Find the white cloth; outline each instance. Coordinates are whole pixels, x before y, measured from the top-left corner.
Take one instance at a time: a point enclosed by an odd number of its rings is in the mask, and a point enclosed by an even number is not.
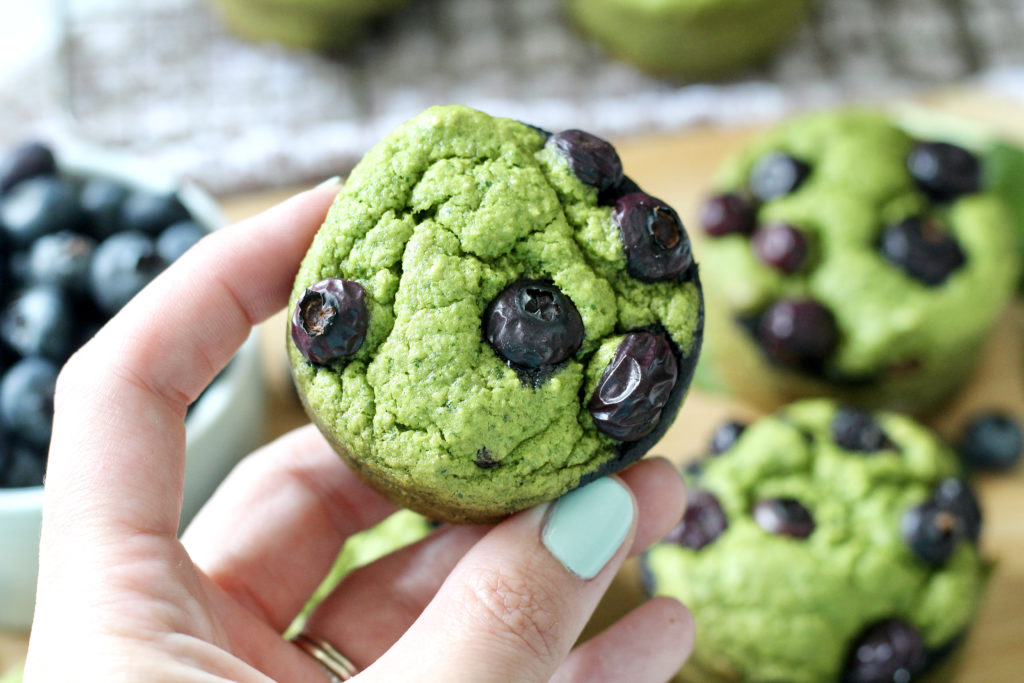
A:
[[[202,0],[66,0],[65,39],[55,54],[20,73],[0,77],[0,144],[36,132],[60,142],[79,138],[124,149],[217,192],[304,182],[346,171],[363,152],[391,128],[431,104],[459,102],[555,130],[573,126],[606,135],[674,129],[701,122],[738,123],[769,119],[795,109],[858,98],[883,98],[967,78],[1024,99],[1024,0],[820,0],[815,18],[771,64],[721,84],[684,84],[651,78],[606,56],[567,25],[559,0],[414,0],[408,9],[377,28],[346,57],[333,59],[271,45],[249,45],[227,34]]]

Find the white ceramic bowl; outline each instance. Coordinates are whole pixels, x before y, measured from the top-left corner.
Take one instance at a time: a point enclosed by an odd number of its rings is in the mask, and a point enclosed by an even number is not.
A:
[[[261,442],[265,409],[265,393],[257,335],[253,332],[229,365],[191,408],[186,420],[186,467],[182,527],[190,520],[238,460]],[[34,606],[43,487],[0,489],[0,629],[29,630]],[[157,192],[177,189],[181,199],[197,223],[211,231],[223,225],[223,218],[214,200],[195,186],[176,186],[172,180],[161,176],[137,161],[129,161],[98,149],[83,147],[57,151],[61,173],[71,176],[105,176],[135,188]]]

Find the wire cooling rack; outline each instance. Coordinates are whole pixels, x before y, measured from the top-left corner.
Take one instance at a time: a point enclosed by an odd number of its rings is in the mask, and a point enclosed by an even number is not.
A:
[[[248,44],[228,34],[203,0],[63,0],[64,35],[61,62],[62,104],[80,136],[148,156],[218,192],[304,181],[345,170],[394,124],[433,104],[459,102],[554,129],[577,126],[607,135],[674,128],[709,120],[736,122],[778,115],[790,108],[850,97],[879,96],[952,81],[986,70],[1024,63],[1024,0],[820,0],[812,20],[783,52],[769,64],[722,84],[687,84],[654,79],[608,57],[573,30],[564,17],[560,0],[416,0],[404,11],[372,27],[365,39],[344,55],[328,57],[266,44]]]

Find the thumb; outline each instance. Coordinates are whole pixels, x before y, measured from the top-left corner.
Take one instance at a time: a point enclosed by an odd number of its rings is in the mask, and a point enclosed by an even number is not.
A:
[[[637,504],[630,489],[619,478],[606,476],[553,501],[514,516],[495,527],[464,556],[417,621],[384,656],[363,673],[366,679],[401,680],[409,675],[409,662],[417,662],[419,680],[456,681],[547,681],[564,660],[628,552],[636,530]]]

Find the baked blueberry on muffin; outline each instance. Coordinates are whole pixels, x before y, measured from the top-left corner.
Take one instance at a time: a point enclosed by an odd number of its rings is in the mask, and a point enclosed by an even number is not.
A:
[[[246,39],[257,41],[274,41],[290,47],[324,50],[343,48],[355,41],[365,30],[368,23],[405,5],[410,0],[212,0],[222,19],[233,32]]]
[[[737,395],[769,408],[799,397],[831,396],[862,407],[884,407],[920,414],[937,406],[961,385],[974,365],[981,345],[1011,297],[1019,266],[1011,223],[1003,200],[985,187],[983,165],[970,151],[947,143],[914,139],[880,114],[858,111],[818,113],[791,121],[750,144],[724,167],[715,194],[703,205],[701,254],[709,265],[709,369]]]
[[[567,0],[567,12],[582,31],[602,44],[610,53],[655,74],[693,79],[717,78],[756,64],[766,58],[795,33],[805,19],[811,4],[811,0]]]
[[[977,546],[982,517],[976,498],[961,476],[956,456],[936,435],[908,418],[892,413],[869,413],[823,400],[801,401],[747,426],[725,452],[706,458],[697,474],[688,474],[689,505],[679,526],[650,550],[643,561],[648,588],[655,595],[672,595],[691,607],[697,622],[696,649],[679,678],[688,681],[760,681],[877,683],[915,680],[939,666],[964,635],[983,591],[986,571]]]
[[[702,294],[687,234],[675,211],[625,177],[616,151],[605,141],[575,129],[551,135],[531,126],[457,106],[435,107],[397,128],[359,163],[336,200],[300,268],[290,300],[291,328],[288,343],[295,382],[308,412],[339,452],[365,479],[398,502],[433,519],[475,522],[492,520],[557,496],[639,459],[669,426],[688,388],[701,343],[703,324]]]

